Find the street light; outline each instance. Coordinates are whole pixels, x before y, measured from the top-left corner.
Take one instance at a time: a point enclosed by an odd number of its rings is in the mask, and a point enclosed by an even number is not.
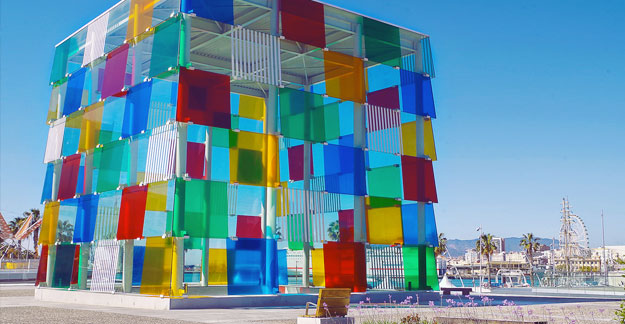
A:
[[[480,266],[479,271],[480,269],[479,279],[480,277],[479,286],[479,292],[481,295],[482,291],[482,280],[483,282],[482,273],[482,246],[483,242],[481,241],[482,235],[483,237],[482,225],[481,225],[475,230],[480,232],[480,236],[478,238],[479,246],[479,250],[478,257],[480,262]]]

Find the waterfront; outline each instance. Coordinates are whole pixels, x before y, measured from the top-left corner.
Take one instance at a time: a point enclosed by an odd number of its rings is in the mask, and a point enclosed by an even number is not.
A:
[[[30,283],[21,283],[17,284],[0,284],[0,323],[40,323],[44,313],[47,322],[80,323],[125,323],[130,322],[138,324],[149,323],[295,323],[297,317],[304,314],[304,306],[291,308],[251,308],[192,310],[179,310],[169,311],[82,305],[68,303],[48,302],[44,303],[33,298],[35,287]],[[607,302],[593,302],[541,305],[502,307],[503,306],[437,308],[426,303],[411,308],[375,307],[385,305],[351,305],[349,315],[356,317],[358,323],[362,323],[373,316],[395,317],[417,312],[423,317],[439,316],[443,313],[450,316],[478,316],[482,317],[507,316],[518,316],[528,319],[545,319],[552,323],[611,323],[614,311],[618,305],[617,300]],[[483,301],[474,296],[474,303],[481,305]],[[509,301],[519,306],[522,302],[514,302],[515,298],[510,297]],[[465,298],[464,302],[470,301]]]

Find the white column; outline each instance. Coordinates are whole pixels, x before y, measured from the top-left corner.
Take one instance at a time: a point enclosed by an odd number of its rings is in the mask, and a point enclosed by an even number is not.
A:
[[[52,283],[52,278],[54,274],[54,270],[56,258],[56,245],[50,244],[48,247],[48,255],[46,273],[46,284],[49,288]],[[51,201],[56,201],[58,198],[58,192],[60,181],[62,166],[62,158],[54,162],[53,179],[51,198]]]
[[[123,240],[123,258],[122,281],[122,288],[123,292],[128,293],[132,292],[132,278],[133,266],[134,244],[134,240],[130,239],[131,240]]]
[[[265,210],[262,216],[261,226],[263,237],[268,238],[274,238],[276,223],[276,206],[277,202],[276,197],[276,188],[266,187],[265,202]],[[267,134],[277,135],[278,131],[277,123],[278,101],[278,87],[269,84],[268,91],[268,95],[266,101],[265,130]],[[279,3],[277,0],[273,0],[271,5],[270,26],[270,34],[273,36],[279,36]],[[281,62],[277,62],[276,68],[277,70]]]
[[[211,180],[212,163],[212,127],[207,127],[205,135],[205,155],[204,168],[206,175],[206,180],[209,181]],[[201,279],[200,286],[208,286],[209,268],[209,262],[210,240],[207,238],[205,238],[202,247],[202,258],[201,275]]]
[[[425,117],[416,114],[416,155],[420,158],[425,158],[424,127]],[[417,202],[417,207],[418,215],[417,222],[418,244],[423,246],[426,242],[425,238],[426,236],[425,202]],[[415,71],[418,73],[422,73],[423,69],[422,62],[422,58],[423,54],[421,46],[421,42],[416,42],[415,67]],[[419,181],[423,181],[423,179],[419,179]]]
[[[78,289],[86,289],[86,287],[88,276],[88,267],[90,255],[91,243],[89,242],[83,242],[80,246],[79,273],[78,271],[79,276],[78,281]]]
[[[361,196],[354,196],[354,242],[367,242],[366,231],[365,197]],[[354,103],[354,147],[359,148],[365,148],[366,143],[365,106],[358,103]],[[355,24],[354,47],[354,57],[363,58],[362,33],[362,24]]]
[[[174,237],[173,240],[174,245],[173,252],[174,263],[172,271],[171,288],[174,296],[180,295],[181,290],[183,287],[184,265],[184,238],[180,237]],[[186,176],[187,139],[187,123],[178,123],[177,132],[178,137],[176,151],[176,178],[182,178]]]

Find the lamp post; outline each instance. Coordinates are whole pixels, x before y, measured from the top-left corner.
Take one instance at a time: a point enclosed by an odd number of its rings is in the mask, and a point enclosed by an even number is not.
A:
[[[482,247],[483,241],[482,243],[481,239],[483,235],[482,225],[481,225],[475,230],[480,232],[480,234],[478,238],[479,245],[479,249],[478,256],[480,262],[479,269],[479,292],[481,295],[482,291],[482,283],[483,279],[482,274]]]

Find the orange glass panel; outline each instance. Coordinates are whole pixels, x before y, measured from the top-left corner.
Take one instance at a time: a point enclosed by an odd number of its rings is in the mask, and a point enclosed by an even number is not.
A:
[[[82,152],[94,149],[99,142],[99,137],[101,126],[102,121],[103,109],[104,102],[99,102],[86,108],[82,120],[81,126],[79,146],[78,150]]]
[[[129,18],[127,28],[126,40],[132,39],[140,34],[144,32],[151,27],[152,23],[153,8],[157,0],[131,0]]]
[[[324,51],[324,67],[326,83],[326,91],[329,96],[360,103],[366,102],[366,95],[364,77],[364,67],[362,59],[340,53],[329,51]]]

